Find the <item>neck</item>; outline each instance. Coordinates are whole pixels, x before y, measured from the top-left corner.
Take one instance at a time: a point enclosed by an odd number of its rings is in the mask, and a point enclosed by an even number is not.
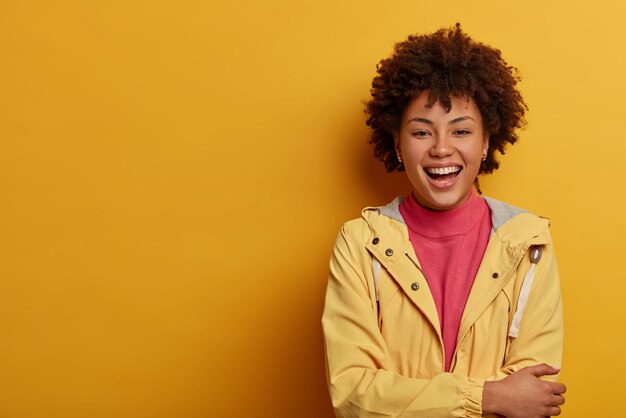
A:
[[[456,208],[444,211],[439,211],[427,208],[420,205],[416,198],[412,195],[403,202],[401,213],[408,227],[414,232],[424,236],[433,237],[443,237],[456,235],[465,233],[474,226],[481,218],[483,211],[488,210],[487,206],[484,200],[478,196],[473,189],[468,199],[462,204]]]

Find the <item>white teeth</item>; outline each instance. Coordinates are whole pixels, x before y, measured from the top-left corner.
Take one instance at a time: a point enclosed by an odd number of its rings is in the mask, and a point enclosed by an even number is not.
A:
[[[449,167],[428,168],[424,169],[429,173],[432,174],[443,175],[457,172],[461,170],[461,167],[457,166],[447,166]]]

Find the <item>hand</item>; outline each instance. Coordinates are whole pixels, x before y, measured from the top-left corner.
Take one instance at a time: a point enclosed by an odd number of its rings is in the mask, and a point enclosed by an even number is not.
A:
[[[559,405],[563,405],[565,401],[563,395],[567,389],[564,384],[541,380],[540,376],[557,374],[560,370],[544,364],[527,367],[512,374],[500,381],[485,382],[483,393],[483,413],[497,413],[509,418],[541,418],[549,416],[558,416],[561,412]]]

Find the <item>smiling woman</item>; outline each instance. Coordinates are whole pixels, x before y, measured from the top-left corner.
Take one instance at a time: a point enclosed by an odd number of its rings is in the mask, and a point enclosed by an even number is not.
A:
[[[331,260],[323,319],[329,390],[338,417],[443,417],[452,416],[477,417],[498,414],[508,417],[532,418],[559,415],[566,386],[556,382],[562,355],[562,311],[559,278],[547,220],[499,201],[479,197],[477,176],[498,169],[496,154],[517,141],[516,129],[523,127],[526,106],[516,86],[519,77],[495,49],[470,39],[458,25],[452,29],[443,29],[429,35],[412,36],[397,45],[393,56],[380,62],[367,109],[375,153],[389,171],[405,170],[412,187],[409,197],[400,197],[384,207],[364,208],[361,218],[345,223],[337,238]]]
[[[456,208],[468,200],[482,161],[486,159],[489,146],[489,136],[483,132],[481,113],[473,100],[460,97],[451,97],[451,110],[447,111],[438,103],[432,107],[428,105],[428,91],[423,91],[409,103],[403,114],[399,129],[394,136],[395,147],[398,158],[403,164],[409,179],[414,189],[414,196],[422,206],[437,210],[448,210]]]

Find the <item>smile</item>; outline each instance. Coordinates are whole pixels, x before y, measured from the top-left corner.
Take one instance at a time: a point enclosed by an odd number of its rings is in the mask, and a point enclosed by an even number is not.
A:
[[[447,167],[429,168],[425,168],[425,171],[430,175],[443,175],[460,172],[461,168],[460,166],[449,166]]]
[[[438,187],[450,187],[455,183],[458,176],[462,170],[462,166],[453,165],[452,166],[440,167],[429,167],[424,169],[431,183]]]

